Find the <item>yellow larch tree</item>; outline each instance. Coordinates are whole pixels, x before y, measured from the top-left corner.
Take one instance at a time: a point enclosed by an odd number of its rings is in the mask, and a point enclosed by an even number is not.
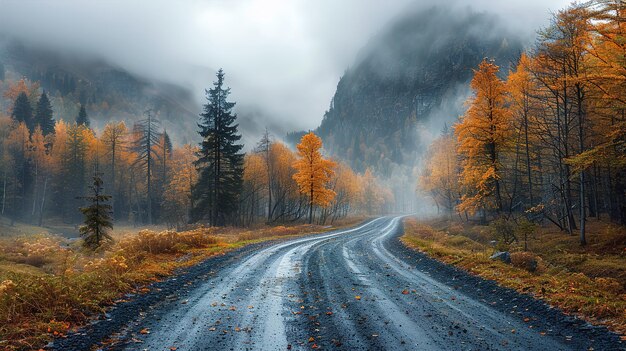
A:
[[[321,153],[322,144],[322,140],[312,132],[310,132],[302,137],[301,141],[297,146],[298,154],[298,158],[292,166],[297,170],[293,177],[298,185],[300,192],[309,197],[309,223],[312,223],[314,206],[319,206],[323,207],[328,206],[335,196],[337,194],[327,186],[333,175],[336,164],[332,161],[324,158]]]
[[[458,139],[458,151],[464,158],[463,162],[462,183],[466,189],[459,206],[459,210],[474,213],[480,209],[486,210],[491,208],[499,212],[503,210],[501,181],[502,175],[502,166],[500,157],[511,135],[510,124],[510,114],[506,107],[506,93],[505,84],[497,75],[499,68],[494,62],[485,59],[474,72],[474,76],[470,84],[473,94],[468,103],[468,109],[455,126],[455,133]]]

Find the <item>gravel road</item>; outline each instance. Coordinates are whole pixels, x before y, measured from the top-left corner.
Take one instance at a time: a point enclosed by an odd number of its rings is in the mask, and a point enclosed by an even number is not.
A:
[[[626,350],[616,335],[550,308],[541,302],[473,276],[405,248],[398,239],[402,232],[402,217],[382,217],[353,228],[266,245],[257,245],[205,262],[174,278],[155,285],[151,293],[136,297],[112,310],[107,318],[66,339],[57,341],[53,348],[60,350],[82,350],[102,347],[99,342],[105,339],[116,341],[104,348],[119,350],[294,350],[327,349],[350,350],[589,350]]]

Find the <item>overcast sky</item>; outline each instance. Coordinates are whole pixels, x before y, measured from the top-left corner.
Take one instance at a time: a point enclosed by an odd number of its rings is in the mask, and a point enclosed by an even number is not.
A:
[[[433,0],[216,0],[195,1],[129,0],[118,1],[52,0],[46,1],[24,0],[0,0],[0,31],[38,45],[45,45],[64,50],[89,53],[103,58],[115,65],[142,76],[188,87],[202,103],[203,88],[210,86],[214,77],[209,73],[220,67],[224,69],[240,114],[256,111],[252,122],[260,126],[268,125],[279,132],[300,129],[311,129],[318,126],[334,92],[339,78],[371,36],[410,6],[429,6]],[[436,1],[447,6],[471,6],[477,10],[494,12],[507,18],[506,22],[530,38],[539,26],[545,25],[549,12],[565,7],[570,2],[561,0],[465,0],[447,1]]]

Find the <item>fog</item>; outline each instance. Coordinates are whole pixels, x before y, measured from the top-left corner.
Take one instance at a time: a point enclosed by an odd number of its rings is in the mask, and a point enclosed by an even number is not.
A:
[[[267,126],[279,135],[292,130],[313,129],[318,125],[330,101],[339,78],[370,38],[395,17],[410,9],[429,6],[437,1],[385,0],[329,0],[309,1],[303,0],[161,1],[87,1],[77,0],[35,1],[1,0],[0,5],[0,33],[32,45],[73,55],[83,55],[104,60],[111,64],[147,79],[179,85],[193,93],[199,105],[203,102],[203,89],[212,83],[214,70],[223,67],[227,74],[227,83],[232,89],[232,99],[238,102],[237,108],[246,140]],[[482,11],[490,11],[507,18],[507,22],[530,41],[536,29],[545,23],[550,11],[567,6],[567,1],[551,1],[534,0],[510,2],[492,0],[466,1],[448,1],[450,7],[470,7]]]

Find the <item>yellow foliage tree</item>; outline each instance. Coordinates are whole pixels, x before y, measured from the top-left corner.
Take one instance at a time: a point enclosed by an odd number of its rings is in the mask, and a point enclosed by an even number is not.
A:
[[[473,96],[468,102],[469,108],[455,127],[455,133],[458,139],[458,151],[464,158],[462,176],[462,181],[467,193],[463,195],[459,209],[473,213],[480,209],[494,208],[499,212],[503,208],[500,182],[502,170],[500,156],[511,136],[510,125],[510,114],[506,107],[506,93],[505,84],[497,75],[499,68],[496,64],[488,60],[484,60],[474,72],[474,76],[470,85],[473,91]]]
[[[421,175],[419,179],[419,188],[430,195],[433,199],[438,207],[443,206],[448,210],[451,218],[460,196],[460,166],[457,154],[457,142],[453,135],[445,133],[433,141],[427,154],[424,167]]]
[[[301,142],[297,145],[298,153],[298,158],[293,165],[297,172],[292,176],[298,185],[301,193],[309,197],[309,223],[312,223],[313,215],[313,207],[317,205],[323,207],[328,206],[337,193],[327,187],[333,175],[336,164],[332,161],[324,158],[321,153],[322,144],[322,140],[312,132],[302,136]]]

